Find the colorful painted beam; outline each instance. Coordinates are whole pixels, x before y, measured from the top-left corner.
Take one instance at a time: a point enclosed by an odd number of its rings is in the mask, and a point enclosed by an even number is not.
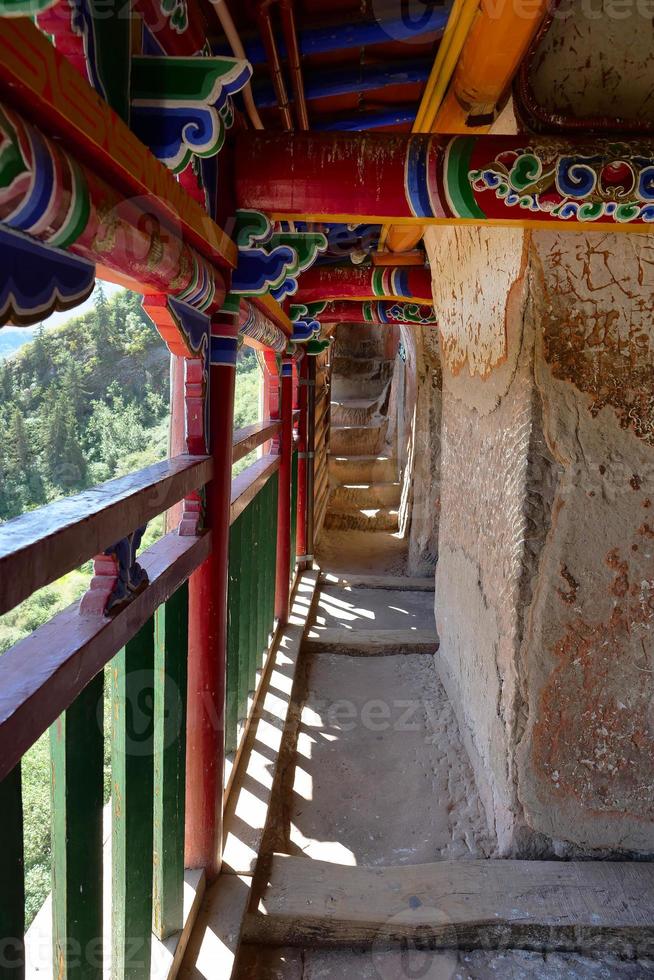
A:
[[[131,127],[140,139],[151,149],[155,156],[176,173],[183,171],[195,156],[206,158],[217,155],[224,143],[226,130],[234,122],[231,98],[251,81],[252,69],[247,61],[233,58],[161,57],[132,57],[131,72]]]
[[[399,219],[406,224],[506,224],[574,230],[591,230],[600,227],[617,231],[650,232],[654,221],[654,141],[522,136],[415,136],[284,133],[239,134],[237,147],[236,190],[237,207],[262,209],[274,219],[390,223]]]
[[[347,263],[339,265],[328,265],[314,266],[301,275],[297,290],[293,297],[293,303],[303,304],[325,301],[341,300],[360,301],[379,299],[386,300],[413,300],[423,304],[432,304],[431,272],[429,268],[403,267],[379,267]]]
[[[108,105],[89,85],[69,62],[27,18],[5,18],[0,35],[0,97],[18,111],[23,112],[42,133],[55,138],[98,178],[102,179],[133,207],[133,199],[141,199],[141,209],[158,216],[209,262],[228,268],[235,267],[237,255],[236,246],[198,203],[191,198],[169,170],[155,158]]]
[[[288,339],[287,335],[268,317],[252,303],[243,301],[240,307],[238,324],[239,331],[250,345],[257,348],[282,353],[286,350]]]
[[[356,323],[412,325],[437,326],[437,318],[432,305],[412,303],[369,301],[361,303],[344,301],[338,301],[324,304],[324,311],[315,314],[316,318],[322,323],[343,322]]]
[[[233,273],[231,289],[234,294],[255,297],[270,293],[275,300],[281,301],[288,295],[294,295],[297,290],[298,276],[312,266],[319,253],[327,251],[328,239],[324,233],[311,231],[275,230],[267,216],[260,211],[240,210],[236,216],[235,239],[239,249],[239,257],[237,267]]]
[[[97,262],[139,282],[145,292],[164,292],[199,310],[209,312],[221,307],[226,291],[221,272],[184,241],[179,231],[164,225],[150,209],[151,198],[124,199],[90,169],[65,152],[60,144],[43,136],[37,129],[0,104],[0,223],[56,248],[69,250],[93,263]]]

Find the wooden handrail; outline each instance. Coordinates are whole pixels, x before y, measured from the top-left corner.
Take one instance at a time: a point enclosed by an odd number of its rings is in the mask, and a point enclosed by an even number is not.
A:
[[[277,420],[264,420],[245,427],[234,432],[232,462],[236,463],[260,445],[267,441],[281,429],[281,422]]]
[[[139,562],[148,573],[150,585],[112,619],[80,615],[77,602],[70,606],[9,650],[0,659],[0,782],[10,772],[29,748],[74,700],[101,669],[138,631],[154,613],[206,559],[211,551],[211,532],[198,537],[183,537],[173,531],[139,556]]]
[[[257,495],[272,475],[280,468],[280,457],[276,454],[269,454],[258,460],[235,478],[232,483],[230,519],[232,525],[248,505]]]
[[[32,594],[106,549],[163,512],[194,490],[210,481],[213,469],[212,458],[182,455],[152,465],[134,473],[99,485],[76,495],[27,513],[0,526],[0,614],[7,612]]]

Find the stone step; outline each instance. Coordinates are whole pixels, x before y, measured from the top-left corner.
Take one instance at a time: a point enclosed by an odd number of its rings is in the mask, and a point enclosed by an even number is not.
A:
[[[388,387],[378,398],[350,398],[331,401],[331,419],[332,425],[365,425],[373,421],[386,407],[385,403],[390,392],[390,388]]]
[[[346,508],[366,509],[377,507],[399,507],[401,495],[401,482],[380,482],[378,483],[344,484],[334,487],[331,494],[329,505],[333,509]]]
[[[333,358],[333,375],[340,378],[351,377],[373,380],[388,380],[392,373],[394,361],[378,357],[357,357],[341,355]]]
[[[399,530],[399,516],[397,508],[387,507],[379,507],[367,509],[344,508],[333,508],[330,502],[325,519],[325,528],[332,530],[347,530],[386,531],[395,532]]]
[[[378,399],[386,395],[390,382],[390,374],[388,378],[346,377],[334,375],[332,376],[331,395],[337,401],[353,399]]]
[[[329,474],[333,484],[352,484],[384,482],[392,482],[396,480],[398,475],[398,467],[396,458],[382,454],[352,455],[334,453],[333,447],[328,460]]]
[[[330,448],[332,452],[341,455],[360,453],[372,454],[381,452],[386,440],[389,422],[388,418],[384,418],[380,424],[341,426],[331,426],[330,439]]]
[[[333,352],[335,356],[376,357],[388,357],[389,351],[393,345],[389,343],[389,338],[386,329],[375,325],[361,323],[357,324],[339,324],[336,333],[336,338]]]
[[[339,332],[337,336],[333,349],[333,353],[334,357],[340,357],[344,356],[349,357],[366,358],[383,357],[384,353],[384,342],[378,338],[368,337],[363,338],[355,337],[346,339],[341,337]]]

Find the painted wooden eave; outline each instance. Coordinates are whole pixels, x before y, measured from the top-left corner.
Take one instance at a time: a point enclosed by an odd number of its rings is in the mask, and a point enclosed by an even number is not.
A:
[[[42,129],[45,134],[61,140],[77,159],[91,167],[105,180],[128,198],[141,196],[156,201],[164,220],[180,229],[181,235],[209,261],[223,268],[235,268],[237,259],[237,248],[233,241],[185,191],[170,172],[131,131],[119,117],[28,18],[3,18],[0,36],[0,96]]]

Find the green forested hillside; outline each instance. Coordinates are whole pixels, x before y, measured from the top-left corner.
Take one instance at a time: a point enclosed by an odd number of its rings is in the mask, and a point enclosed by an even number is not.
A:
[[[0,520],[5,520],[58,497],[69,494],[166,455],[165,421],[168,411],[168,356],[165,346],[141,308],[139,296],[125,291],[107,301],[99,288],[94,311],[51,330],[39,329],[33,341],[0,365],[0,424],[5,437],[0,443]]]
[[[141,308],[140,297],[126,291],[106,300],[101,288],[96,293],[95,310],[54,329],[39,329],[33,340],[0,365],[0,427],[0,523],[50,501],[142,467],[166,456],[168,436],[169,357],[163,342]],[[50,891],[50,770],[47,732],[22,760],[25,822],[26,909],[28,925]],[[91,561],[37,593],[0,619],[0,654],[82,595],[90,579]],[[236,428],[257,420],[260,371],[253,350],[245,348],[239,353],[234,424]],[[150,523],[142,546],[146,547],[162,532],[162,518]],[[107,797],[109,790],[109,758],[107,753],[105,779]]]

